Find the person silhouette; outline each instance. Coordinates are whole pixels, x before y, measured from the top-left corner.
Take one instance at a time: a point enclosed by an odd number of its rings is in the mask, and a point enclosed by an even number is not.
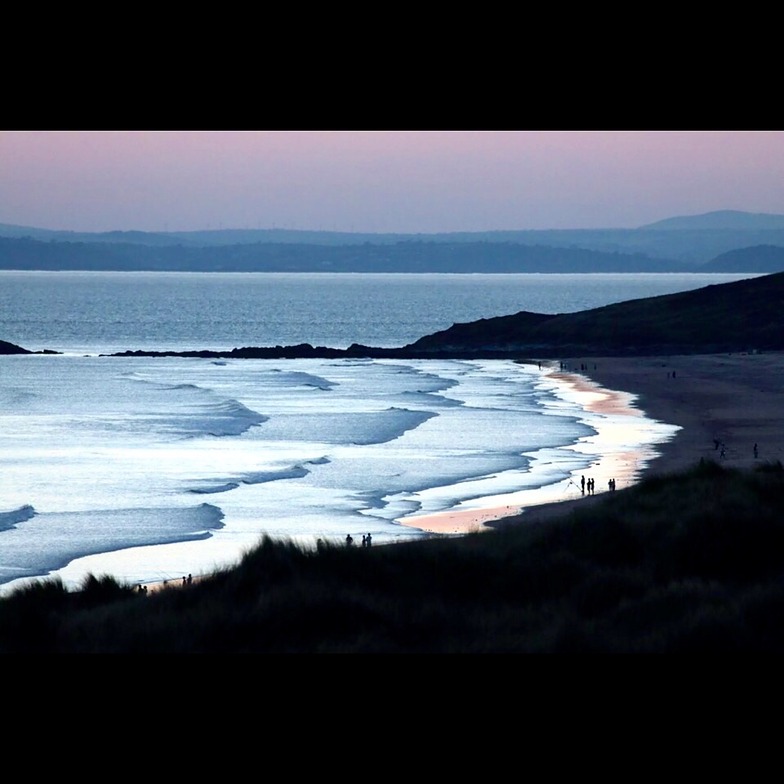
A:
[[[353,543],[353,539],[351,535],[349,533],[346,537],[346,546],[351,546]]]
[[[371,545],[372,538],[370,533],[367,533],[366,537],[365,538],[365,546],[369,548]]]

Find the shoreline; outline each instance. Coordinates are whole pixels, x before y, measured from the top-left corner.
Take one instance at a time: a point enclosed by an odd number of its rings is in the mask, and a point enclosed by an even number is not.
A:
[[[749,469],[767,462],[784,461],[784,352],[738,353],[724,354],[614,357],[585,357],[569,360],[561,370],[558,361],[547,361],[550,371],[582,391],[599,393],[595,404],[607,412],[631,407],[638,415],[679,428],[668,440],[640,450],[638,475],[630,479],[677,472],[698,464],[701,459],[714,460],[726,466]],[[505,503],[497,507],[434,515],[418,519],[433,533],[460,533],[539,521],[564,515],[578,504],[593,503],[609,490],[606,485],[597,483],[595,495],[583,494],[577,489],[562,500],[552,500],[520,506]],[[617,479],[619,490],[629,482],[629,474],[622,477],[620,465],[609,469]]]
[[[702,459],[713,460],[727,466],[748,469],[784,459],[784,351],[780,352],[692,355],[613,357],[585,357],[572,359],[562,368],[558,360],[541,360],[543,375],[554,376],[589,399],[586,406],[602,413],[629,413],[680,428],[669,439],[654,445],[646,455],[643,448],[632,458],[626,456],[626,470],[632,470],[633,482],[643,477],[673,473],[695,466]],[[582,495],[579,486],[569,479],[560,486],[561,499],[553,500],[553,486],[549,487],[550,498],[534,503],[507,503],[508,496],[500,496],[498,505],[440,513],[407,520],[409,526],[438,534],[460,534],[548,520],[566,515],[579,504],[596,503],[609,488],[598,480],[600,469],[591,469],[597,476],[596,493]],[[143,583],[151,590],[181,585],[184,574]],[[617,479],[619,491],[627,486],[622,464],[600,470]],[[724,457],[720,457],[719,444],[724,444]],[[525,364],[538,364],[534,358]]]
[[[659,423],[637,405],[636,395],[627,391],[604,387],[588,376],[584,360],[580,369],[564,367],[564,362],[550,360],[537,363],[544,379],[556,382],[560,388],[559,397],[578,401],[588,417],[597,413],[601,417],[590,419],[590,424],[596,431],[595,435],[579,439],[571,448],[577,453],[584,452],[597,456],[587,468],[573,470],[567,478],[552,484],[514,491],[497,496],[499,504],[493,505],[487,497],[466,503],[466,508],[411,516],[398,523],[434,534],[461,535],[498,525],[500,521],[542,507],[562,508],[564,504],[592,499],[609,490],[609,479],[613,480],[618,488],[626,487],[636,482],[650,462],[658,456],[661,439],[673,437],[671,433],[660,432],[658,441],[649,440],[640,432],[629,439],[628,428],[649,423],[652,430],[671,431],[677,428],[669,423]],[[594,480],[594,493],[586,490],[583,483],[590,479]]]
[[[540,363],[542,380],[555,380],[562,388],[562,394],[571,397],[579,396],[580,403],[586,412],[603,415],[600,419],[591,421],[591,426],[598,425],[597,434],[581,441],[590,443],[586,450],[592,454],[596,451],[598,458],[588,470],[572,472],[570,477],[553,485],[528,489],[498,496],[504,503],[414,516],[398,521],[403,526],[433,534],[458,536],[469,533],[561,514],[576,503],[593,503],[608,491],[607,480],[611,477],[615,479],[619,489],[638,481],[640,477],[658,457],[664,444],[636,443],[629,449],[625,447],[615,450],[606,447],[614,441],[614,430],[620,427],[615,417],[650,420],[655,418],[638,404],[638,391],[604,386],[594,377],[595,373],[579,369],[581,362],[577,360],[577,367],[561,368],[557,360],[544,360]],[[183,586],[183,578],[179,576],[168,580],[143,583],[151,592]],[[582,492],[580,485],[581,472],[592,476],[597,483],[595,493]],[[586,367],[598,366],[599,360],[581,360]],[[675,424],[667,419],[666,425]],[[193,575],[194,582],[201,578]],[[593,444],[600,444],[598,451]]]

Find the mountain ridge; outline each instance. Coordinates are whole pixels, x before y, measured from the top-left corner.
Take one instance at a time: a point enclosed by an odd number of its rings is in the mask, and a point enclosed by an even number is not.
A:
[[[736,210],[719,210],[697,215],[670,217],[638,228],[649,230],[678,230],[682,229],[695,230],[710,229],[735,230],[739,229],[750,230],[759,230],[780,229],[784,228],[784,215],[769,213],[754,213]]]
[[[360,271],[364,265],[371,265],[369,271],[438,271],[503,272],[558,271],[546,264],[516,263],[512,269],[495,262],[484,268],[480,250],[500,254],[499,245],[523,254],[525,249],[555,249],[563,255],[579,250],[605,254],[602,259],[569,262],[567,272],[621,271],[699,271],[719,255],[743,248],[762,246],[784,246],[784,215],[724,210],[698,215],[673,217],[634,229],[564,229],[508,230],[422,234],[333,232],[317,230],[271,229],[226,229],[180,232],[151,232],[135,231],[79,232],[42,229],[0,223],[0,269],[16,269],[15,264],[23,264],[22,269],[103,269],[225,271]],[[385,253],[420,253],[423,246],[433,253],[451,254],[453,261],[427,266],[388,262],[379,267],[376,260]],[[332,262],[320,265],[313,259],[318,252],[331,254]],[[466,253],[467,246],[476,256],[467,262],[455,260]],[[267,261],[247,261],[253,255],[263,256]],[[292,264],[290,257],[298,253],[302,259]],[[236,267],[236,258],[245,257],[243,265]],[[742,269],[737,271],[771,271]],[[58,255],[67,260],[58,262]]]

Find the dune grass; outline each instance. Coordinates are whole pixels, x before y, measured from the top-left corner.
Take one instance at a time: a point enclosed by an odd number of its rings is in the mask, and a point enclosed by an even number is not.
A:
[[[145,595],[108,577],[88,577],[78,591],[68,592],[57,579],[43,580],[0,600],[0,653],[272,653],[422,653],[784,653],[784,466],[768,463],[753,471],[726,468],[708,461],[681,473],[650,478],[550,522],[366,548],[327,545],[317,552],[266,537],[233,568],[222,570],[189,586],[175,586]]]

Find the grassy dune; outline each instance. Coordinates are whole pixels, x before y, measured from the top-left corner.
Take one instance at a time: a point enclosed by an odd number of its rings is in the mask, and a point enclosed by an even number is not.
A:
[[[778,462],[741,470],[703,461],[688,471],[646,479],[635,486],[606,495],[600,502],[537,525],[521,525],[453,538],[439,538],[367,548],[330,546],[319,552],[304,551],[290,543],[263,540],[235,566],[187,586],[174,586],[146,596],[107,577],[89,577],[79,591],[69,592],[54,578],[25,588],[0,601],[0,650],[4,653],[279,653],[784,653],[784,467]]]

